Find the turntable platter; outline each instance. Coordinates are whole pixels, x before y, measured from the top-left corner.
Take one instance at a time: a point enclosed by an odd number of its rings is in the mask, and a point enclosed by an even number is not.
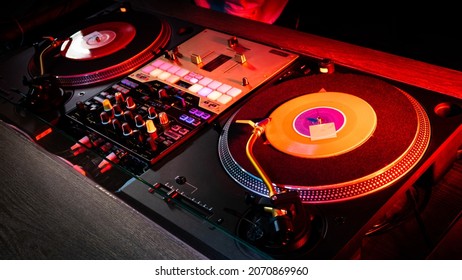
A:
[[[238,120],[251,120],[256,122],[269,117],[270,121],[263,136],[254,145],[253,154],[277,188],[296,189],[304,202],[321,203],[345,200],[363,196],[391,185],[405,175],[419,162],[428,146],[430,138],[430,124],[425,111],[413,97],[400,89],[381,80],[363,75],[334,73],[336,74],[310,76],[287,81],[265,89],[254,96],[227,121],[219,141],[219,156],[224,167],[230,176],[242,186],[260,195],[267,196],[268,192],[246,155],[245,148],[253,127],[236,122]],[[321,134],[321,138],[314,141],[308,129],[319,115],[334,127],[328,134]]]
[[[63,43],[55,50],[49,50],[49,41],[42,44],[31,59],[28,67],[31,78],[41,75],[47,75],[55,78],[60,87],[86,86],[105,82],[129,74],[154,58],[170,40],[171,28],[168,23],[153,15],[134,11],[110,13],[106,15],[88,19],[64,32],[56,38]]]
[[[66,58],[70,59],[81,60],[95,59],[116,53],[126,47],[134,38],[136,33],[136,29],[132,24],[124,22],[108,22],[106,23],[97,24],[79,31],[71,35],[69,39],[65,40],[61,47],[61,55]]]

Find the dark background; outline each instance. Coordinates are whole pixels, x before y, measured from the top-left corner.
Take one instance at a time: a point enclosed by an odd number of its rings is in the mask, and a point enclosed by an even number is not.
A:
[[[328,1],[319,2],[300,0],[289,0],[289,4],[279,19],[275,24],[313,34],[414,59],[457,70],[462,71],[462,38],[460,29],[461,25],[459,9],[454,3],[450,4],[439,1],[426,3],[421,2],[417,5],[408,4],[404,7],[398,6],[394,3],[381,1],[372,1],[368,3],[360,3],[348,2],[336,3]],[[81,20],[108,5],[122,1],[110,0],[18,0],[5,3],[0,11],[0,50],[2,54],[31,43],[41,36],[48,35],[54,30]]]
[[[402,56],[462,71],[462,34],[460,30],[462,26],[460,9],[455,8],[455,1],[452,5],[441,1],[418,2],[418,5],[402,2],[403,7],[392,2],[380,1],[361,2],[357,4],[351,1],[344,1],[337,3],[326,1],[320,3],[300,0],[290,0],[289,4],[277,23],[277,24],[289,27],[313,34]]]

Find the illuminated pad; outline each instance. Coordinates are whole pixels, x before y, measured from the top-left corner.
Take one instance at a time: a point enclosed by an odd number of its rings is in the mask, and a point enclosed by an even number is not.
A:
[[[175,60],[170,60],[164,57],[157,58],[130,75],[130,77],[143,83],[158,80],[169,85],[180,89],[199,97],[199,106],[214,113],[219,114],[237,101],[251,92],[257,87],[290,65],[298,56],[294,54],[285,52],[271,47],[239,38],[237,45],[229,46],[228,41],[233,36],[212,30],[206,29],[177,47],[178,52],[182,55],[176,56]],[[245,60],[235,60],[235,56],[245,56]],[[200,58],[200,61],[191,59],[193,57]]]

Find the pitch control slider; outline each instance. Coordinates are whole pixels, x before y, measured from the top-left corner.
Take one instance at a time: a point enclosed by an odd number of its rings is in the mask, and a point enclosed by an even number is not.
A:
[[[160,195],[166,203],[178,203],[197,214],[204,218],[209,218],[214,214],[211,207],[185,195],[185,194],[178,191],[166,185],[159,183],[155,183],[148,191],[151,193],[156,193]]]

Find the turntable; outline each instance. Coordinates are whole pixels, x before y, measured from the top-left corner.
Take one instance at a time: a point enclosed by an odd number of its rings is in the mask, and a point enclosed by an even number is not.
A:
[[[408,172],[423,156],[430,140],[430,123],[424,110],[416,100],[404,91],[380,80],[355,74],[336,74],[300,78],[272,87],[248,101],[225,125],[224,132],[219,142],[221,159],[226,170],[239,184],[261,195],[267,195],[266,187],[254,181],[258,176],[243,152],[251,129],[238,124],[236,120],[249,120],[258,121],[268,118],[262,143],[254,148],[255,155],[278,188],[297,190],[304,202],[311,203],[333,202],[356,198],[373,192],[392,184]]]
[[[400,190],[411,185],[428,170],[431,158],[461,124],[461,113],[442,121],[434,109],[439,104],[458,104],[457,99],[331,63],[325,72],[325,61],[159,14],[122,9],[117,6],[53,37],[47,37],[36,45],[2,62],[1,96],[7,101],[1,105],[3,117],[35,138],[40,145],[69,162],[116,197],[168,228],[181,238],[197,241],[197,247],[213,258],[275,258],[320,259],[333,258],[390,198]],[[18,65],[18,71],[8,71]]]
[[[104,83],[115,78],[127,75],[159,54],[170,40],[171,34],[170,25],[164,21],[146,14],[133,11],[121,10],[117,12],[88,19],[64,32],[55,38],[48,38],[36,46],[36,51],[28,66],[31,77],[49,75],[56,79],[58,85],[62,87],[78,87]]]

